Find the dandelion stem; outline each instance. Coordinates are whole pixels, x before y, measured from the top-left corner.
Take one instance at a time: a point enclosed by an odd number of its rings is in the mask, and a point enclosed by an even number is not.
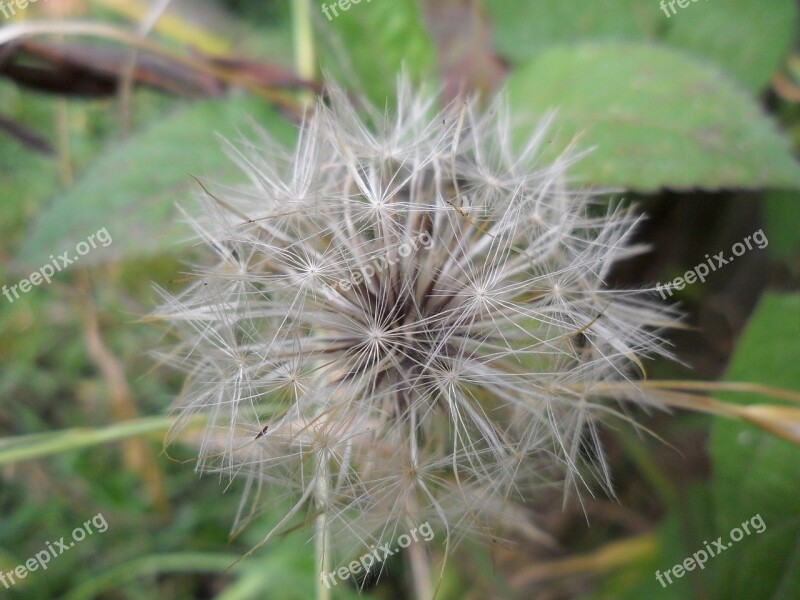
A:
[[[317,580],[317,591],[316,596],[317,600],[330,600],[330,589],[323,581],[324,575],[329,572],[330,555],[329,550],[329,541],[327,533],[327,515],[326,508],[328,492],[328,471],[323,458],[319,466],[319,472],[317,477],[315,493],[316,501],[317,505],[320,509],[320,513],[315,522],[316,530],[316,562],[320,567],[320,576]]]
[[[316,74],[315,61],[315,54],[312,23],[311,18],[311,0],[292,0],[291,4],[292,10],[293,38],[294,52],[297,75],[307,80],[313,80]],[[304,93],[303,104],[310,104],[312,98],[310,94]]]
[[[430,564],[425,548],[421,545],[416,543],[410,545],[407,550],[411,571],[411,576],[413,580],[414,592],[414,598],[417,600],[432,600],[433,596],[433,591]]]

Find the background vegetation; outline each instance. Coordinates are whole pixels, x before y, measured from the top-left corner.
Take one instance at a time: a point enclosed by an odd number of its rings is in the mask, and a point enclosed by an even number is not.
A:
[[[287,599],[312,597],[317,576],[309,530],[301,527],[231,567],[276,521],[272,512],[230,542],[228,536],[240,497],[240,485],[194,474],[192,434],[163,449],[167,407],[181,388],[181,377],[156,366],[147,353],[169,342],[144,318],[157,302],[152,283],[179,290],[195,252],[175,204],[189,205],[198,187],[192,176],[233,182],[237,173],[221,151],[220,135],[235,139],[253,120],[291,144],[303,98],[317,91],[322,71],[383,106],[401,69],[441,87],[444,100],[463,90],[491,94],[504,85],[522,125],[558,108],[551,146],[555,154],[577,135],[580,147],[596,149],[575,167],[576,185],[608,189],[611,202],[636,202],[650,217],[639,236],[653,251],[618,268],[612,284],[630,286],[666,282],[763,227],[770,243],[673,296],[687,310],[690,327],[673,335],[683,365],[651,364],[650,376],[658,379],[748,381],[800,391],[800,165],[800,20],[793,0],[707,0],[665,15],[655,0],[560,1],[377,0],[362,2],[330,21],[312,4],[313,38],[297,35],[305,2],[218,0],[143,3],[139,0],[51,0],[30,5],[0,27],[0,281],[9,286],[104,226],[114,240],[13,303],[0,296],[0,570],[7,572],[100,511],[110,529],[93,535],[1,595],[8,598]],[[464,541],[448,561],[439,598],[639,598],[800,598],[800,447],[751,423],[682,412],[636,416],[656,435],[640,437],[622,423],[610,423],[604,433],[618,498],[589,495],[562,508],[560,493],[544,493],[522,509],[556,544],[540,544],[517,531],[504,531],[490,544]],[[758,512],[767,531],[745,539],[664,590],[654,577]],[[402,558],[391,560],[381,582],[365,582],[365,597],[402,599],[410,592]],[[725,393],[716,397],[733,404],[780,403],[774,398]],[[297,70],[293,52],[309,50],[313,39],[315,73]],[[334,598],[356,597],[356,588],[339,585]],[[126,34],[113,39],[98,23]],[[781,424],[798,428],[787,410]],[[69,31],[64,22],[92,23]]]

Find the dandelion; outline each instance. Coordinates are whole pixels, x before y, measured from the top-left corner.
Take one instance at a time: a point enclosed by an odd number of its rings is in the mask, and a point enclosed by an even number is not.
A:
[[[199,468],[246,476],[248,494],[238,517],[242,524],[262,507],[265,485],[271,496],[292,498],[292,507],[273,532],[308,513],[317,519],[317,533],[343,554],[393,538],[411,523],[431,522],[449,538],[501,522],[510,502],[528,499],[543,485],[575,489],[596,482],[610,488],[610,476],[598,441],[597,424],[604,415],[621,415],[620,401],[654,405],[636,383],[644,358],[669,354],[658,333],[676,317],[642,290],[607,290],[606,279],[614,264],[643,251],[629,241],[639,218],[631,209],[608,208],[589,193],[570,189],[567,170],[580,156],[569,153],[545,163],[541,158],[551,118],[544,119],[519,150],[512,142],[513,120],[502,99],[482,113],[474,101],[460,101],[437,112],[434,97],[413,93],[408,83],[401,80],[396,112],[356,109],[342,91],[332,90],[328,104],[319,102],[302,127],[294,150],[289,152],[260,132],[257,140],[230,144],[230,153],[250,181],[245,187],[206,187],[204,215],[193,224],[217,259],[214,267],[197,268],[197,280],[178,296],[166,295],[160,314],[170,322],[182,342],[166,359],[191,373],[175,408],[187,419],[202,412],[208,422],[200,448]]]

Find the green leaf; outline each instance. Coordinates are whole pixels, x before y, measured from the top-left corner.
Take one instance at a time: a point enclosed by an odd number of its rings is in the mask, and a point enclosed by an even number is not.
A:
[[[4,252],[9,252],[24,239],[24,225],[59,189],[58,172],[56,166],[56,158],[43,156],[26,148],[19,142],[3,132],[0,136],[0,188],[3,200],[2,217],[0,221],[0,249]],[[44,137],[42,125],[53,118],[51,113],[40,99],[19,110],[15,105],[22,103],[8,93],[4,86],[0,86],[0,103],[8,117],[25,126],[33,128]]]
[[[712,489],[715,505],[716,529],[727,539],[729,530],[759,514],[766,527],[762,533],[746,536],[726,549],[720,564],[719,588],[713,597],[735,599],[767,598],[788,600],[800,597],[800,514],[798,510],[798,484],[800,480],[800,448],[750,425],[734,421],[715,420],[709,446],[713,464]],[[800,354],[800,295],[786,296],[767,296],[758,307],[741,338],[727,375],[726,380],[751,382],[800,391],[800,371],[797,367],[797,358]],[[719,395],[727,401],[751,404],[759,401],[775,403],[773,399]]]
[[[425,28],[417,3],[412,0],[362,0],[358,3],[351,3],[346,11],[341,10],[338,3],[327,0],[320,0],[323,27],[330,27],[338,34],[321,54],[320,59],[323,69],[332,73],[344,84],[364,93],[380,107],[393,98],[397,74],[404,67],[415,82],[433,76],[435,72],[435,52],[432,41]],[[326,6],[330,20],[325,15],[321,6]],[[322,38],[330,38],[329,32],[324,32]],[[335,17],[331,5],[337,8]],[[352,75],[356,75],[357,81],[351,81]]]
[[[682,599],[704,598],[793,600],[800,597],[800,516],[797,503],[797,486],[800,481],[800,448],[746,423],[718,418],[712,424],[709,451],[713,466],[710,486],[691,484],[681,490],[682,498],[671,504],[656,532],[659,552],[652,560],[606,577],[592,600],[611,598],[619,600],[646,598]],[[726,377],[728,381],[759,383],[800,391],[800,374],[795,363],[800,350],[800,295],[786,296],[767,295],[756,310],[740,340]],[[691,562],[692,569],[677,579],[671,569],[710,547],[714,554],[709,556],[702,570]],[[775,403],[775,399],[719,394],[725,401],[742,404]],[[735,527],[743,534],[737,542],[730,536]],[[656,570],[660,572],[663,585],[655,578]],[[724,547],[721,551],[715,542],[718,538]],[[664,572],[670,572],[670,584]],[[744,522],[751,533],[744,532]]]
[[[637,40],[654,37],[659,27],[664,27],[665,17],[658,9],[657,0],[607,0],[603,2],[587,2],[583,0],[560,0],[556,2],[521,2],[517,0],[493,0],[484,4],[495,28],[495,46],[501,55],[515,62],[524,62],[552,46],[591,40]]]
[[[586,2],[582,0],[561,0],[557,2],[521,2],[517,0],[493,0],[485,5],[496,27],[496,45],[500,54],[516,62],[527,60],[554,44],[604,40],[657,41],[715,62],[749,89],[756,92],[764,87],[786,54],[797,29],[797,9],[794,0],[770,0],[768,7],[760,0],[679,0],[688,4],[683,9],[673,0],[674,14],[667,1],[663,10],[658,0],[607,0],[603,2]]]
[[[763,201],[766,233],[769,243],[769,250],[771,255],[779,259],[787,259],[793,251],[800,250],[800,195],[795,192],[770,192],[765,194]]]
[[[179,111],[125,142],[112,147],[89,168],[69,191],[56,199],[37,221],[15,260],[22,267],[35,268],[52,261],[49,256],[69,252],[70,257],[76,257],[76,245],[104,227],[113,241],[106,248],[100,244],[79,259],[78,265],[88,265],[155,254],[174,247],[190,235],[188,228],[179,219],[175,204],[188,205],[199,188],[192,175],[217,182],[242,181],[243,177],[224,153],[218,134],[234,140],[238,138],[237,131],[248,129],[248,118],[252,117],[279,139],[290,139],[292,128],[259,99],[241,96],[227,99],[199,101]]]
[[[755,103],[720,71],[680,53],[651,45],[611,42],[552,48],[516,71],[508,81],[510,104],[521,119],[520,134],[525,134],[546,110],[558,109],[557,127],[552,131],[548,154],[550,158],[563,150],[578,133],[581,148],[596,146],[596,150],[577,164],[574,173],[590,184],[617,186],[649,193],[661,188],[712,190],[722,188],[800,188],[800,167],[794,160],[787,143]]]
[[[762,0],[693,0],[685,10],[676,7],[677,13],[670,17],[662,38],[664,43],[687,50],[717,63],[734,76],[749,89],[756,92],[764,87],[778,68],[790,47],[798,28],[797,3],[793,0],[769,0],[768,4]],[[656,5],[655,0],[647,4]]]

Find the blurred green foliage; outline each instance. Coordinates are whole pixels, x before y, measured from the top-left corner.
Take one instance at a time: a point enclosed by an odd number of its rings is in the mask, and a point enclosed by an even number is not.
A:
[[[48,137],[58,154],[47,158],[0,134],[0,278],[9,285],[103,226],[113,235],[111,247],[93,252],[49,286],[38,287],[12,304],[0,296],[0,509],[0,570],[6,572],[101,511],[110,525],[2,594],[15,598],[159,598],[182,599],[310,598],[317,575],[309,529],[298,529],[232,567],[232,563],[260,540],[281,509],[263,515],[232,542],[228,536],[243,484],[194,474],[192,444],[177,443],[163,451],[163,430],[139,436],[162,483],[166,511],[157,509],[157,489],[126,457],[132,437],[74,449],[79,427],[93,440],[119,424],[110,384],[86,348],[87,310],[95,312],[107,350],[122,365],[139,415],[161,415],[180,391],[182,377],[154,366],[147,353],[162,344],[161,331],[141,320],[156,302],[152,284],[179,289],[193,251],[178,243],[187,234],[175,204],[190,205],[198,188],[191,176],[229,183],[236,171],[224,154],[219,134],[233,139],[250,133],[250,117],[279,139],[290,143],[294,128],[282,113],[240,89],[225,98],[188,103],[139,90],[133,95],[133,135],[121,139],[117,100],[68,100],[35,94],[2,81],[0,87],[2,113]],[[523,127],[552,107],[560,110],[552,148],[561,149],[574,134],[583,134],[580,147],[597,146],[576,168],[582,185],[606,185],[656,196],[664,191],[719,190],[718,203],[732,187],[760,190],[773,261],[796,274],[800,236],[800,171],[796,158],[800,137],[800,110],[769,86],[798,44],[797,6],[790,0],[712,0],[694,3],[667,19],[654,0],[528,2],[521,0],[492,0],[485,3],[498,55],[508,61],[510,105]],[[796,542],[800,528],[798,448],[739,422],[713,421],[708,452],[711,474],[679,487],[648,454],[660,440],[641,442],[648,451],[626,457],[635,472],[643,513],[653,501],[660,509],[649,513],[658,550],[655,556],[635,557],[623,568],[594,579],[594,592],[569,587],[575,598],[795,598],[800,596]],[[403,67],[417,80],[442,81],[440,48],[417,1],[374,0],[357,4],[329,23],[319,10],[314,16],[319,64],[345,86],[362,92],[383,108]],[[797,296],[768,295],[761,303],[734,354],[728,377],[800,390],[794,361],[800,350],[800,304]],[[275,64],[292,65],[289,3],[227,0],[211,4],[228,10],[223,30],[243,32],[230,43]],[[527,597],[499,576],[493,549],[467,541],[447,566],[439,597]],[[664,570],[759,511],[768,527],[763,535],[742,542],[664,590],[654,579],[655,568]],[[403,587],[404,564],[395,560],[369,597],[394,599]],[[592,536],[563,541],[571,552],[610,542],[618,532],[609,527]],[[710,421],[685,414],[675,419],[674,430],[706,430]],[[23,462],[7,458],[21,448],[46,448],[46,456]],[[334,597],[356,598],[356,587],[341,585]],[[453,52],[481,51],[467,41]]]

